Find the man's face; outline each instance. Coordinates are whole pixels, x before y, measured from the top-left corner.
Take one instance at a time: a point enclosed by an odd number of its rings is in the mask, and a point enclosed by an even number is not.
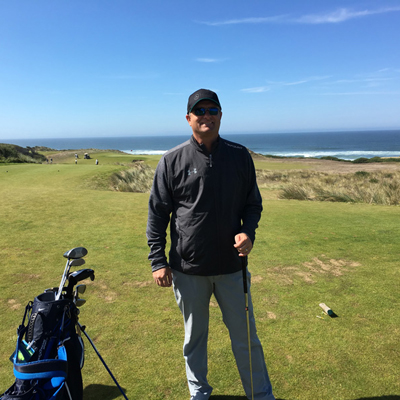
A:
[[[194,135],[199,137],[203,139],[208,138],[213,138],[218,136],[222,114],[215,102],[204,100],[196,104],[191,113],[186,116],[187,121],[192,128]],[[218,115],[210,115],[209,111],[206,111],[205,115],[201,116],[195,115],[194,110],[197,108],[218,108]]]

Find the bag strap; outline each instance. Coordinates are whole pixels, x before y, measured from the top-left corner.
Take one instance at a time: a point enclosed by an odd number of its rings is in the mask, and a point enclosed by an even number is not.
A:
[[[31,301],[30,300],[25,308],[25,310],[24,315],[21,323],[17,329],[17,335],[19,336],[21,330],[25,328],[25,321],[27,314],[31,311],[33,306],[33,302]]]

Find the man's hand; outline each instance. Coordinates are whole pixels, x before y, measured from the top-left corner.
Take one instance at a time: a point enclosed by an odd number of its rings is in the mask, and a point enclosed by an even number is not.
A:
[[[235,236],[235,243],[234,247],[238,250],[239,254],[239,256],[243,257],[247,256],[251,252],[253,245],[251,241],[248,236],[244,233],[240,233]]]
[[[160,269],[153,272],[153,278],[155,282],[158,286],[165,287],[170,287],[172,284],[172,273],[170,268],[169,267],[165,267]]]

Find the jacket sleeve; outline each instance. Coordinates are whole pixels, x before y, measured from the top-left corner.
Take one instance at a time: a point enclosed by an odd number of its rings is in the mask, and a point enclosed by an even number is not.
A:
[[[152,272],[168,266],[168,263],[165,251],[166,243],[167,229],[170,219],[170,215],[172,211],[172,197],[169,189],[166,162],[164,156],[157,166],[149,200],[148,218],[146,231],[147,241],[150,248],[150,252],[148,257],[151,262]]]
[[[255,170],[253,160],[251,156],[246,149],[247,157],[247,164],[246,162],[249,183],[245,207],[244,206],[242,217],[242,227],[241,231],[246,234],[251,240],[254,245],[255,239],[255,232],[258,226],[258,223],[261,217],[261,213],[263,209],[262,204],[262,199],[257,183]]]

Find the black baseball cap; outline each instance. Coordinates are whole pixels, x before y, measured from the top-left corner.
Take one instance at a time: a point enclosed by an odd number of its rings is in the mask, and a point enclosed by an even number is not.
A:
[[[187,114],[189,114],[197,103],[203,100],[208,100],[212,101],[217,104],[220,109],[222,109],[218,97],[216,93],[210,90],[206,89],[200,89],[195,92],[189,96],[187,107]]]

